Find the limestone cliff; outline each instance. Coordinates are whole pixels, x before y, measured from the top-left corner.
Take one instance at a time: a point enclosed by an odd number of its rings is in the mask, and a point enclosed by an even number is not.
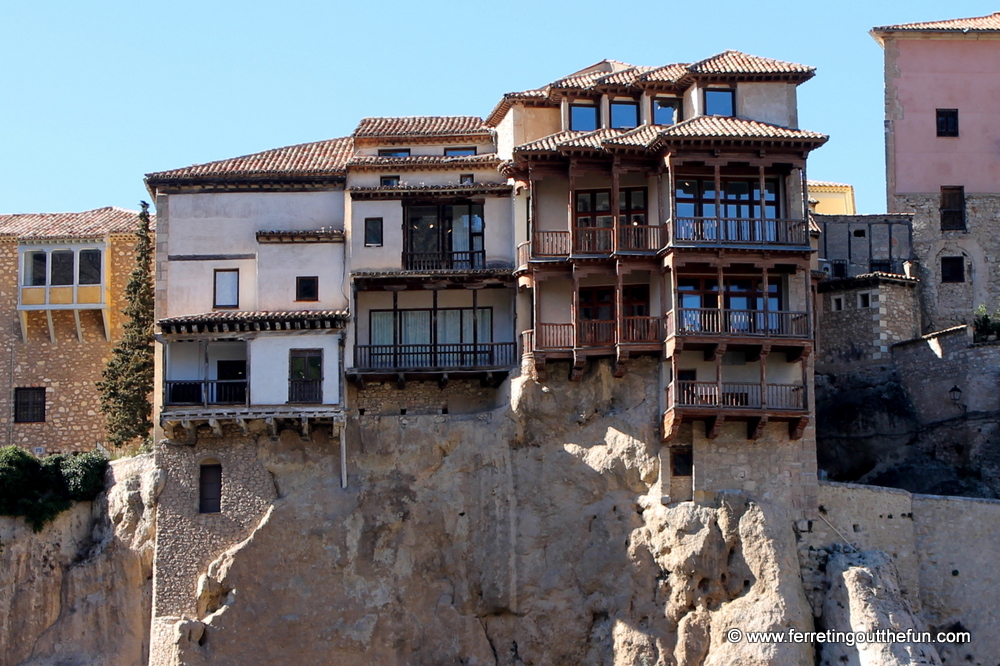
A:
[[[113,462],[109,470],[109,489],[91,503],[77,503],[36,535],[19,519],[0,517],[0,664],[40,666],[79,666],[95,664],[144,665],[148,650],[155,495],[163,479],[153,467],[151,454]]]

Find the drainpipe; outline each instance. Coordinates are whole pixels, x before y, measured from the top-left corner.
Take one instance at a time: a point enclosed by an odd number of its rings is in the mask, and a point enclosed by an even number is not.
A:
[[[346,420],[339,425],[340,456],[341,468],[341,485],[342,489],[347,489],[348,485],[346,453],[346,440],[347,426]]]

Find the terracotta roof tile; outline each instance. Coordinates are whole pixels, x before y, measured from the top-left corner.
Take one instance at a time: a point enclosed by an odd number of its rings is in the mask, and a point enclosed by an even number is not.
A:
[[[165,181],[190,180],[208,180],[222,178],[235,179],[290,176],[342,176],[353,148],[352,139],[346,137],[279,148],[234,158],[194,165],[174,170],[146,174],[147,182],[153,183]]]
[[[615,137],[610,137],[603,142],[607,146],[621,146],[649,148],[658,137],[665,127],[661,125],[644,125],[640,127],[623,133]]]
[[[491,127],[495,127],[502,119],[510,108],[517,102],[529,102],[536,106],[540,105],[547,106],[559,106],[556,102],[548,99],[549,95],[548,89],[532,90],[506,93],[486,118],[485,124]]]
[[[548,152],[557,150],[559,146],[562,142],[578,138],[589,133],[581,131],[564,131],[549,135],[528,143],[517,146],[514,150],[516,152]]]
[[[362,119],[352,135],[356,138],[395,138],[422,137],[489,136],[489,130],[482,118],[471,116],[410,116],[408,117],[371,117]]]
[[[700,116],[663,128],[660,134],[660,140],[668,140],[672,138],[712,138],[758,140],[788,140],[824,143],[829,138],[825,135],[805,130],[793,129],[742,118],[715,116]]]
[[[353,157],[346,165],[350,168],[362,168],[366,169],[377,168],[405,169],[424,168],[449,168],[495,166],[500,160],[494,152],[486,154],[461,156],[427,155],[420,155],[404,157],[386,157],[363,155]]]
[[[900,24],[877,27],[873,28],[873,32],[916,31],[971,32],[995,32],[1000,31],[1000,11],[986,16],[917,23]]]
[[[606,86],[630,86],[634,84],[639,77],[657,68],[648,66],[636,66],[625,70],[608,74],[600,78],[596,82],[597,85]]]
[[[825,181],[811,180],[807,180],[808,187],[825,187],[848,188],[853,186],[846,183],[841,183]]]
[[[603,143],[607,140],[621,136],[625,130],[617,129],[603,128],[592,132],[584,133],[580,136],[563,140],[558,143],[558,149],[586,148],[597,150],[603,149]]]
[[[82,238],[97,238],[114,233],[132,233],[137,229],[138,211],[114,207],[106,207],[88,211],[68,213],[39,213],[0,215],[0,235],[13,236],[27,240]],[[155,219],[151,216],[151,226],[155,228]]]
[[[654,68],[638,77],[637,81],[641,83],[648,82],[678,83],[684,77],[689,74],[688,69],[688,64],[683,64],[677,63]]]
[[[208,327],[221,326],[233,331],[300,329],[341,328],[349,319],[349,313],[345,310],[287,311],[245,311],[223,310],[213,312],[172,317],[159,320],[157,324],[164,333],[181,333],[208,332]]]
[[[764,76],[771,76],[783,78],[793,78],[797,80],[805,80],[812,77],[815,73],[815,68],[794,63],[746,54],[735,50],[728,50],[711,57],[689,65],[687,69],[693,76],[737,76],[741,75]]]

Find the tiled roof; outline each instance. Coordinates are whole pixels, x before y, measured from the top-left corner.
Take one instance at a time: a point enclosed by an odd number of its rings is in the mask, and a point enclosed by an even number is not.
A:
[[[559,149],[586,148],[597,150],[602,150],[604,141],[621,136],[625,130],[605,128],[591,132],[585,133],[581,136],[560,141],[557,146]]]
[[[549,135],[528,143],[520,145],[515,148],[515,152],[548,152],[556,150],[562,142],[578,138],[589,133],[587,132],[570,130],[556,133]]]
[[[435,168],[449,168],[494,166],[499,163],[499,159],[495,153],[488,154],[459,156],[429,155],[420,155],[404,157],[386,157],[363,155],[354,157],[346,164],[350,168],[390,168],[394,169]]]
[[[480,183],[414,184],[402,184],[394,186],[357,186],[348,188],[348,192],[355,198],[379,199],[396,198],[409,193],[422,194],[445,194],[454,193],[466,195],[477,194],[505,194],[511,192],[512,186],[506,183],[478,182]]]
[[[547,89],[538,89],[519,92],[514,92],[506,93],[486,118],[485,124],[491,127],[495,127],[502,119],[515,102],[528,102],[534,105],[553,106],[558,106],[558,103],[549,99],[549,93]]]
[[[239,157],[185,167],[173,170],[146,174],[147,183],[189,180],[212,180],[222,178],[236,180],[250,178],[320,176],[342,176],[353,146],[351,138],[346,137],[279,148]]]
[[[656,68],[648,66],[636,66],[625,70],[606,75],[597,80],[596,83],[601,86],[631,86],[642,75]]]
[[[877,27],[873,28],[873,32],[914,31],[973,32],[995,32],[1000,31],[1000,11],[986,16],[917,23],[900,24]]]
[[[662,129],[659,141],[667,141],[671,139],[702,138],[734,139],[739,140],[786,140],[816,143],[823,143],[829,138],[825,135],[805,130],[794,129],[741,118],[717,116],[699,116]]]
[[[655,141],[664,129],[663,125],[644,125],[640,127],[621,134],[616,137],[610,138],[605,141],[605,146],[623,146],[649,148]]]
[[[783,78],[793,78],[803,81],[814,76],[815,68],[794,63],[746,54],[735,50],[728,50],[688,66],[687,71],[696,77],[706,75],[722,76],[745,75],[763,76]]]
[[[679,82],[682,78],[688,74],[688,64],[683,64],[677,63],[654,68],[638,77],[638,82],[652,82],[675,83]]]
[[[138,211],[114,207],[106,207],[88,211],[68,213],[39,213],[0,215],[0,235],[13,236],[24,239],[51,239],[96,238],[115,233],[130,233],[137,229]],[[155,221],[151,215],[151,226],[155,228]]]
[[[164,333],[186,333],[259,330],[286,330],[340,328],[349,320],[349,313],[345,310],[299,311],[247,311],[223,310],[206,313],[172,317],[159,320],[157,324]]]
[[[633,69],[632,65],[620,61],[610,60],[604,60],[592,66],[551,83],[549,87],[555,89],[576,89],[580,90],[589,88],[602,79],[611,76],[615,73]]]
[[[831,182],[827,181],[807,180],[808,187],[827,187],[844,188],[848,188],[852,187],[852,185],[844,183]]]
[[[356,138],[452,137],[459,136],[489,136],[489,129],[481,118],[472,116],[411,116],[409,117],[371,117],[362,119],[352,135]]]

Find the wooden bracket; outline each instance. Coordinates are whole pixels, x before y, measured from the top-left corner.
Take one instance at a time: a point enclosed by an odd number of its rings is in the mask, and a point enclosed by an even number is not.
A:
[[[629,351],[623,348],[619,345],[616,350],[616,358],[614,368],[614,377],[619,378],[623,377],[626,373],[627,369],[627,363],[629,359]]]
[[[438,381],[439,389],[444,390],[448,386],[449,382],[449,378],[447,373],[443,373]]]
[[[265,421],[269,435],[273,437],[278,436],[278,432],[277,425],[275,421],[274,417],[266,417]]]
[[[717,438],[721,431],[721,427],[725,420],[725,415],[718,415],[710,416],[705,419],[705,428],[706,438],[713,439]]]
[[[406,388],[406,381],[404,373],[397,373],[396,383],[399,390],[402,390]]]
[[[704,359],[706,362],[711,361],[713,362],[720,358],[725,354],[727,347],[727,343],[716,343],[704,351]]]
[[[304,415],[300,417],[301,439],[304,441],[310,441],[311,436],[310,433],[310,429],[309,418]]]
[[[803,416],[789,422],[789,437],[793,440],[797,440],[801,438],[805,429],[809,422],[809,416]]]
[[[223,437],[223,431],[221,425],[217,419],[212,418],[208,420],[209,425],[211,428],[214,435],[219,438]]]
[[[664,413],[663,418],[663,426],[662,441],[665,442],[672,440],[676,435],[680,427],[682,420],[675,412],[672,408]]]
[[[235,420],[243,435],[249,435],[249,430],[247,421],[243,418],[236,418]]]
[[[750,440],[757,440],[762,436],[764,428],[768,421],[766,414],[765,416],[750,418],[747,422],[747,438]]]

